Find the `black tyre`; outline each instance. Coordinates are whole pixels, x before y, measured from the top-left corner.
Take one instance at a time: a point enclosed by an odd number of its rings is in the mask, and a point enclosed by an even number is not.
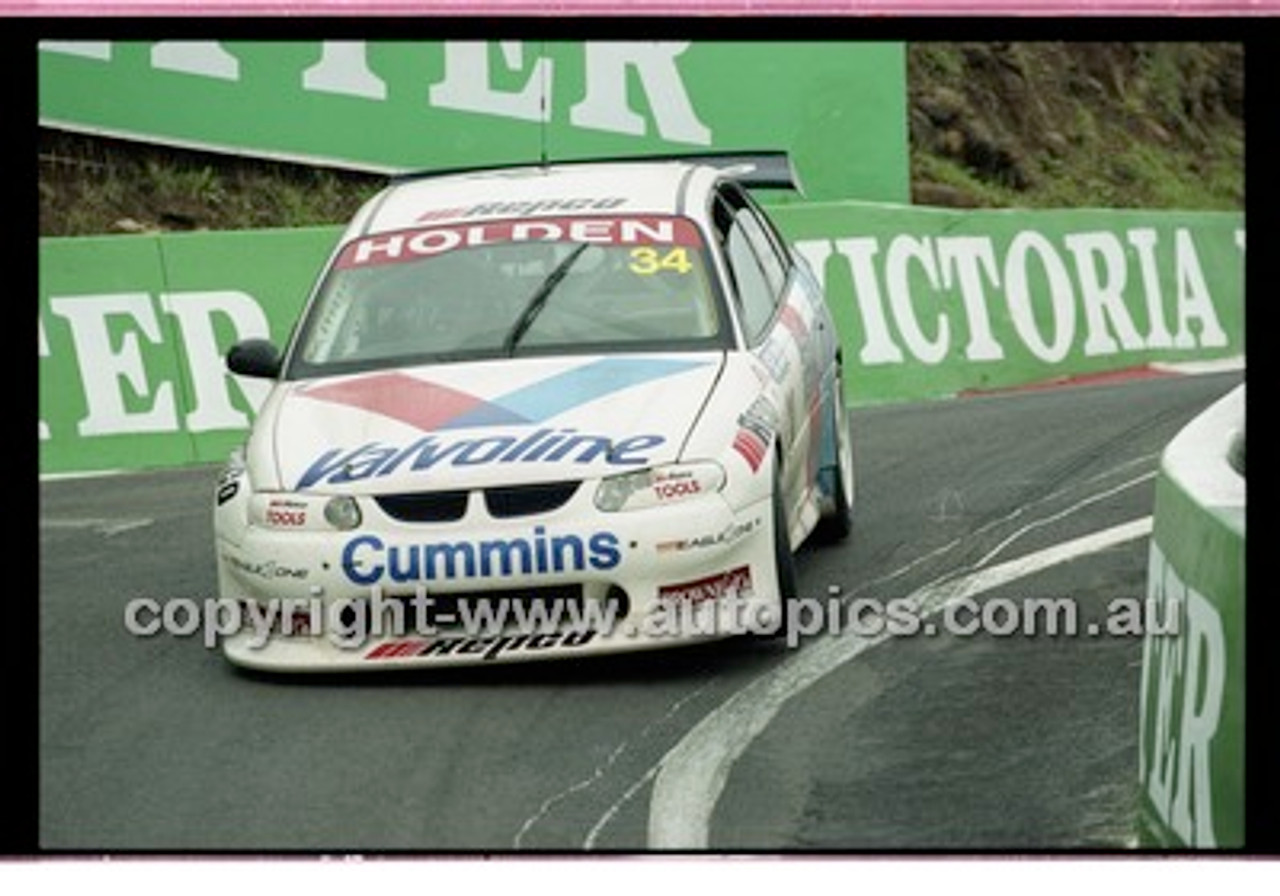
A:
[[[844,540],[851,534],[853,526],[853,506],[855,485],[852,440],[850,432],[847,408],[844,402],[841,371],[837,369],[835,392],[832,411],[830,451],[835,463],[819,472],[826,481],[826,492],[831,497],[814,533],[821,542],[830,543]]]
[[[772,635],[784,635],[788,613],[788,604],[796,598],[798,592],[795,559],[790,544],[789,531],[780,475],[777,465],[775,465],[773,487],[772,510],[774,539],[775,569],[775,581],[779,599],[779,610],[782,616],[776,629]]]

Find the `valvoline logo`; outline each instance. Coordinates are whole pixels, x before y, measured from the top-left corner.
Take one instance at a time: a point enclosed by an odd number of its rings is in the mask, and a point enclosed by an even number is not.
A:
[[[428,433],[491,427],[527,427],[552,419],[583,404],[624,389],[703,366],[703,362],[662,359],[611,358],[594,361],[490,399],[397,372],[380,373],[300,390],[299,396],[345,405],[389,417]],[[664,435],[635,433],[624,437],[580,432],[571,428],[540,428],[535,431],[456,439],[431,434],[406,444],[388,444],[376,441],[353,447],[331,447],[312,462],[296,484],[299,490],[318,483],[346,483],[390,474],[404,467],[418,472],[443,463],[459,466],[476,466],[494,463],[562,462],[589,463],[598,459],[614,465],[642,465],[648,461],[648,451],[666,442]]]

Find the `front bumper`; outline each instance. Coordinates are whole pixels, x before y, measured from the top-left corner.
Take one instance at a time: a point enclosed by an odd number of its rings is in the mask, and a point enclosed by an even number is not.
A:
[[[245,604],[244,626],[222,642],[224,655],[236,665],[271,671],[367,670],[521,661],[660,648],[767,629],[780,621],[769,497],[733,509],[720,493],[641,510],[601,513],[585,488],[571,503],[548,515],[498,521],[476,510],[451,523],[407,524],[372,513],[359,529],[293,531],[261,526],[217,527],[219,595]],[[453,601],[485,601],[492,611],[467,618],[425,617],[409,608]],[[521,612],[525,595],[549,595],[541,613]],[[390,601],[409,611],[400,616],[385,611]],[[555,603],[569,593],[578,597],[557,609]]]

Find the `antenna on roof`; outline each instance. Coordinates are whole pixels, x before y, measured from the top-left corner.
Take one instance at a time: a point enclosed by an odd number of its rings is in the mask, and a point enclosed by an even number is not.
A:
[[[541,72],[540,117],[539,131],[540,154],[540,166],[546,168],[548,163],[547,144],[547,127],[549,116],[549,104],[548,97],[549,79],[548,72],[552,66],[548,65],[539,65]],[[545,58],[546,43],[544,39],[541,43],[540,58]]]

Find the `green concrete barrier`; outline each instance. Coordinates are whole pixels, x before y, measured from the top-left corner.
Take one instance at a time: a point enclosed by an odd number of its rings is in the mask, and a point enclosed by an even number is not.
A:
[[[1238,848],[1244,845],[1245,492],[1243,447],[1245,387],[1241,386],[1193,420],[1165,449],[1157,483],[1148,580],[1149,609],[1159,618],[1173,623],[1174,634],[1148,634],[1144,643],[1140,698],[1139,839],[1142,846],[1165,848]]]
[[[236,340],[259,335],[284,341],[314,277],[340,232],[336,228],[54,239],[39,241],[39,428],[41,472],[61,472],[171,466],[224,459],[230,449],[241,441],[266,391],[262,382],[232,376],[225,371],[223,354]]]
[[[1243,356],[1243,216],[1239,214],[1116,210],[957,210],[836,202],[776,208],[776,220],[821,278],[846,344],[847,392],[855,402],[901,401],[1018,386],[1168,362],[1230,358]]]
[[[845,346],[846,393],[853,404],[934,398],[1166,362],[1243,357],[1243,215],[1231,213],[1108,211],[962,211],[838,202],[777,205],[770,208],[785,234],[822,280]],[[283,343],[321,265],[339,237],[340,227],[304,229],[42,239],[39,248],[39,432],[42,473],[164,466],[219,460],[242,437],[263,394],[263,383],[232,377],[221,357],[236,339],[266,335]]]
[[[515,159],[561,159],[771,148],[786,149],[804,173],[807,195],[812,199],[857,198],[906,203],[910,195],[905,44],[899,41],[795,41],[351,40],[329,41],[291,39],[283,41],[205,40],[43,40],[37,54],[40,124],[49,127],[196,148],[384,173],[505,163]]]

